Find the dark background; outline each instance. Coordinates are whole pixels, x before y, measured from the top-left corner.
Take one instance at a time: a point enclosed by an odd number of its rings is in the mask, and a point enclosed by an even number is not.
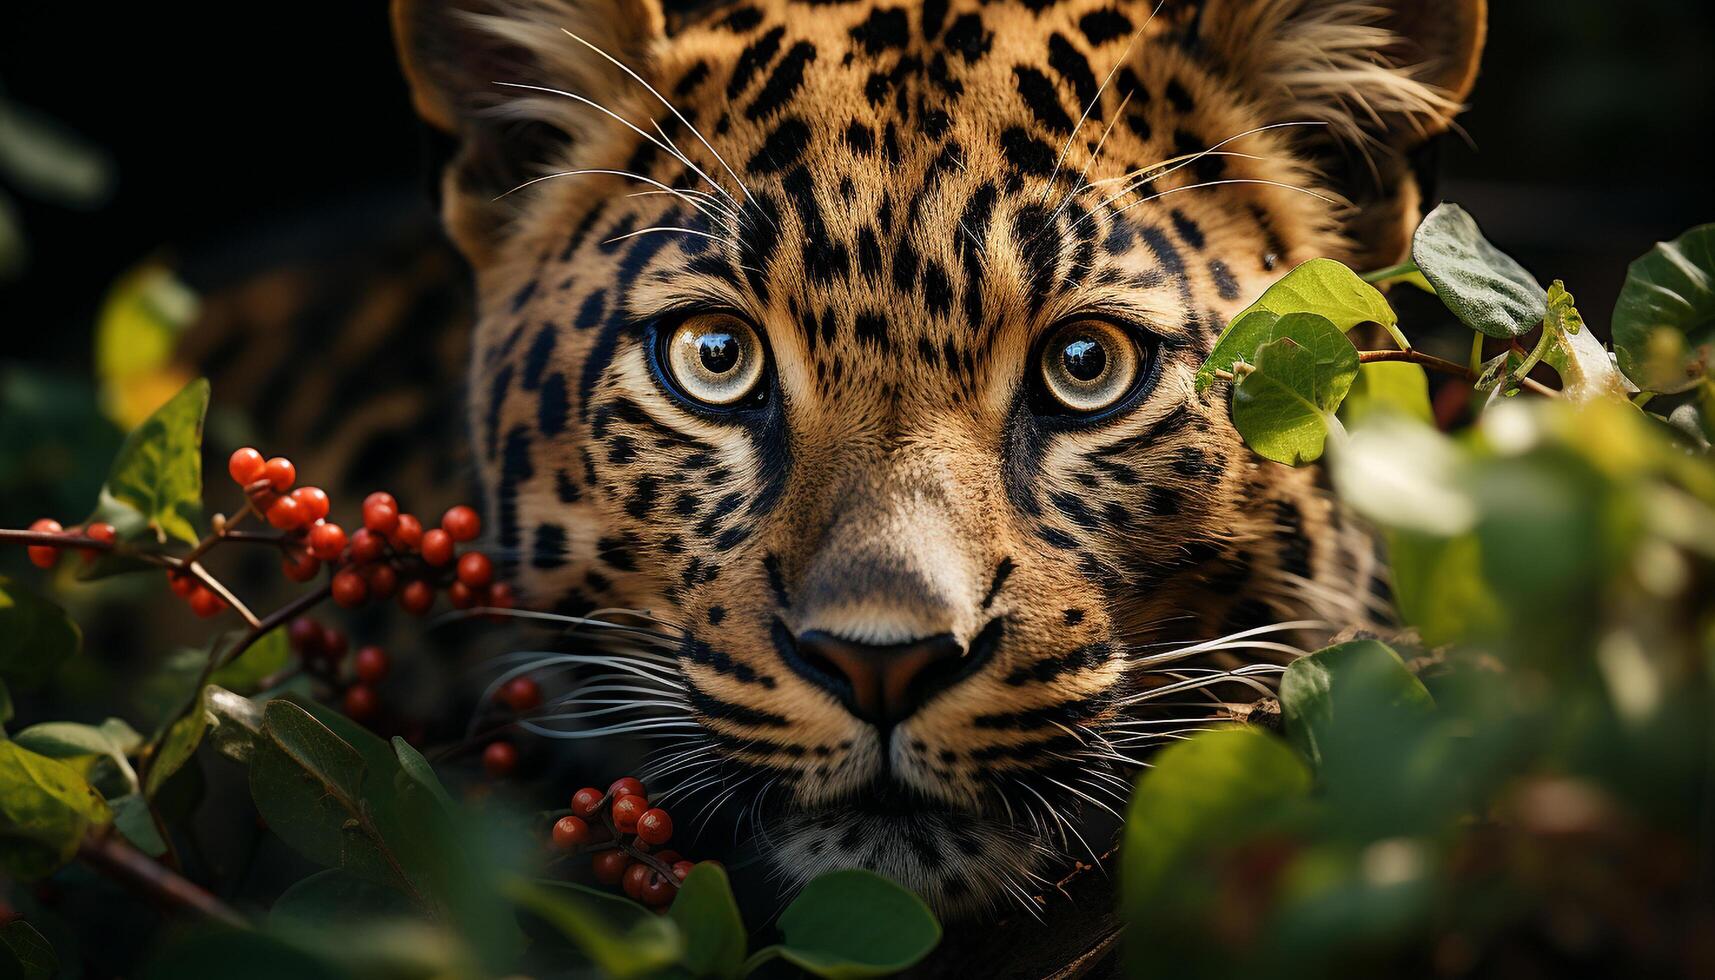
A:
[[[251,264],[329,236],[356,235],[379,215],[429,207],[422,140],[395,67],[384,2],[322,1],[255,8],[227,3],[103,4],[11,0],[0,15],[0,84],[16,102],[43,110],[112,154],[118,170],[117,190],[105,208],[84,213],[19,201],[33,257],[21,279],[0,285],[0,359],[19,357],[83,370],[96,306],[115,276],[152,253],[177,258],[192,281],[220,278],[222,263]],[[1657,241],[1715,217],[1715,141],[1708,130],[1715,117],[1715,5],[1698,0],[1497,0],[1485,72],[1464,122],[1469,142],[1447,141],[1443,195],[1466,205],[1497,241],[1544,279],[1564,278],[1593,322],[1603,324],[1629,260]]]

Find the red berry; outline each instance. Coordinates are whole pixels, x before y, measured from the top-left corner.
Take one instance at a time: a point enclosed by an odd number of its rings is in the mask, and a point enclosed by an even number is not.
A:
[[[462,582],[454,581],[447,589],[448,599],[456,609],[469,609],[477,604],[477,598],[470,588]]]
[[[306,523],[311,523],[325,519],[329,515],[330,505],[328,496],[321,488],[307,486],[298,488],[292,491],[291,495],[306,510]]]
[[[366,721],[374,716],[379,705],[379,699],[373,688],[361,683],[352,685],[345,691],[342,701],[344,711],[346,715],[357,721]]]
[[[194,614],[203,618],[211,617],[221,612],[227,607],[224,600],[206,587],[199,585],[189,598],[189,604]]]
[[[639,898],[644,904],[653,908],[663,907],[671,903],[678,890],[678,880],[650,869],[640,889]]]
[[[392,498],[388,494],[385,500],[377,499],[377,495],[373,494],[363,505],[362,512],[364,526],[374,533],[381,535],[390,535],[398,525],[399,513],[395,504],[390,502]]]
[[[629,855],[616,848],[599,852],[593,858],[592,865],[594,876],[598,882],[607,885],[615,885],[622,881],[631,862]]]
[[[679,852],[669,849],[654,852],[654,855],[658,861],[670,866],[675,863],[684,859]]]
[[[27,548],[28,559],[38,567],[45,569],[52,568],[57,562],[59,555],[59,549],[53,546],[33,545]],[[31,523],[30,530],[43,533],[56,534],[62,533],[64,529],[58,522],[47,518],[43,518]]]
[[[331,584],[333,600],[344,608],[354,608],[363,604],[368,599],[368,586],[361,574],[353,569],[347,568],[335,574]]]
[[[633,795],[643,797],[647,796],[644,785],[639,779],[627,776],[614,781],[608,788],[608,794],[615,799],[625,795]]]
[[[527,676],[520,676],[507,683],[500,692],[500,699],[508,705],[514,712],[521,713],[527,712],[539,706],[542,701],[541,689],[535,680]]]
[[[513,590],[510,584],[503,582],[493,584],[488,592],[486,603],[489,607],[497,609],[512,609],[516,601]]]
[[[433,588],[427,582],[415,580],[404,585],[399,594],[401,607],[413,615],[421,616],[428,612],[433,605],[435,597]]]
[[[322,627],[323,637],[321,645],[323,654],[330,664],[336,665],[342,661],[349,649],[349,641],[347,636],[344,632],[333,626]]]
[[[574,814],[587,820],[595,815],[598,811],[604,795],[600,790],[593,787],[587,787],[577,790],[572,796],[570,807]]]
[[[390,666],[388,656],[380,646],[368,645],[358,649],[354,661],[355,674],[363,683],[374,684],[380,682],[387,674]]]
[[[315,557],[324,561],[336,561],[346,548],[347,538],[345,531],[337,524],[323,522],[314,525],[309,532],[309,550]]]
[[[321,562],[308,551],[291,548],[284,553],[282,559],[282,571],[287,578],[295,582],[301,583],[309,581],[319,573]]]
[[[653,870],[640,862],[632,864],[626,868],[622,883],[622,887],[626,895],[636,900],[641,900],[643,887]]]
[[[296,479],[296,472],[294,464],[289,460],[283,457],[273,457],[266,461],[263,475],[275,491],[283,493],[292,487]]]
[[[637,836],[647,843],[653,845],[663,844],[672,836],[673,824],[668,812],[660,808],[651,808],[646,810],[637,818],[636,827]]]
[[[566,816],[559,819],[552,828],[552,842],[555,847],[562,850],[567,850],[590,841],[591,837],[590,827],[586,821],[576,816]]]
[[[398,550],[415,551],[420,547],[424,532],[420,521],[413,515],[406,513],[400,513],[397,518],[395,528],[388,536],[389,542]]]
[[[393,495],[384,491],[376,491],[367,495],[364,500],[362,506],[366,508],[372,505],[384,505],[398,511],[397,500]]]
[[[398,577],[396,572],[391,565],[381,564],[368,567],[364,573],[371,595],[379,599],[385,599],[392,596],[397,589]]]
[[[493,570],[491,561],[487,556],[479,552],[469,552],[460,557],[457,564],[457,574],[458,580],[474,590],[484,589],[492,580]]]
[[[510,742],[497,741],[491,743],[485,748],[482,758],[483,769],[492,777],[499,778],[507,776],[516,768],[518,760],[518,751]]]
[[[276,498],[266,509],[266,518],[273,527],[282,530],[295,530],[304,523],[305,513],[302,507],[295,498],[288,495]]]
[[[438,528],[427,531],[423,535],[421,545],[421,554],[425,562],[432,566],[440,567],[445,565],[454,558],[454,539],[444,530]]]
[[[228,472],[233,481],[241,487],[246,487],[263,478],[266,464],[263,455],[257,450],[250,447],[243,447],[234,451],[228,460]]]
[[[472,541],[480,535],[481,521],[475,510],[469,506],[459,505],[449,509],[442,517],[440,526],[454,541],[462,543]]]
[[[300,655],[307,656],[321,653],[324,648],[323,643],[324,634],[320,624],[306,617],[297,617],[288,625],[287,634],[291,645]]]
[[[85,537],[93,541],[110,544],[116,540],[116,530],[113,525],[103,522],[96,522],[89,525],[85,531]]]
[[[352,560],[361,563],[373,562],[382,557],[385,543],[381,536],[364,527],[357,530],[349,536]]]
[[[616,828],[622,833],[631,834],[636,832],[639,818],[645,810],[649,809],[647,801],[641,796],[627,794],[619,796],[612,802],[611,811]]]
[[[188,599],[198,586],[196,580],[188,574],[177,572],[168,572],[168,580],[171,591],[182,599]]]
[[[674,874],[680,881],[684,881],[694,869],[695,865],[691,862],[684,860],[673,862],[671,866]]]

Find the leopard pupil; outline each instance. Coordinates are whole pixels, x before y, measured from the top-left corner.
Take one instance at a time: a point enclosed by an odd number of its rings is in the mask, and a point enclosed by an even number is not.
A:
[[[722,375],[732,370],[737,364],[739,357],[739,345],[735,337],[725,332],[710,332],[702,335],[698,341],[699,357],[704,367],[714,375]]]
[[[1100,377],[1106,365],[1106,355],[1103,346],[1090,338],[1078,338],[1067,343],[1062,352],[1063,363],[1068,374],[1079,381],[1090,382]]]

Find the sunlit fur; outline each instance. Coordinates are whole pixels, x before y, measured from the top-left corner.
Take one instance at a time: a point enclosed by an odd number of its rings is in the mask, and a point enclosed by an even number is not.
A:
[[[506,51],[489,78],[414,59],[419,106],[468,138],[464,164],[448,174],[448,225],[477,268],[481,315],[470,382],[472,432],[498,553],[532,605],[574,614],[605,605],[653,610],[657,624],[625,633],[587,661],[519,660],[518,664],[604,670],[535,724],[541,732],[626,731],[683,737],[651,773],[702,808],[748,809],[788,880],[851,864],[888,872],[950,914],[1026,900],[1060,854],[1081,853],[1080,807],[1120,807],[1136,757],[1267,691],[1279,665],[1328,630],[1372,621],[1375,558],[1317,487],[1316,473],[1263,462],[1247,451],[1228,422],[1224,389],[1195,394],[1190,376],[1229,317],[1301,260],[1352,257],[1351,212],[1307,148],[1343,141],[1360,154],[1387,154],[1387,133],[1443,129],[1459,97],[1378,56],[1388,4],[1307,0],[1152,3],[748,3],[720,6],[669,34],[642,0],[494,0],[437,28]],[[783,642],[812,628],[880,644],[951,632],[974,668],[883,736],[789,666]],[[655,317],[686,308],[739,310],[765,333],[773,362],[765,405],[734,417],[695,412],[662,386],[644,340]],[[1159,344],[1147,389],[1121,411],[1094,421],[1041,418],[1031,395],[1034,344],[1058,321],[1109,317],[1153,334]],[[543,121],[569,137],[510,195],[475,180],[473,142],[515,120]],[[427,16],[404,3],[407,34]]]

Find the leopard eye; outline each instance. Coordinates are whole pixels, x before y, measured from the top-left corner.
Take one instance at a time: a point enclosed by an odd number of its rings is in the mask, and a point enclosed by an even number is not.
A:
[[[687,396],[696,401],[718,407],[730,406],[743,400],[755,390],[762,376],[766,358],[762,343],[754,330],[743,320],[731,314],[715,313],[693,315],[677,325],[667,337],[663,361],[672,379]]]
[[[1135,339],[1122,328],[1101,320],[1078,320],[1057,328],[1049,337],[1040,358],[1043,384],[1053,401],[1065,410],[1077,413],[1094,413],[1114,405],[1132,390],[1140,373],[1142,357]]]

